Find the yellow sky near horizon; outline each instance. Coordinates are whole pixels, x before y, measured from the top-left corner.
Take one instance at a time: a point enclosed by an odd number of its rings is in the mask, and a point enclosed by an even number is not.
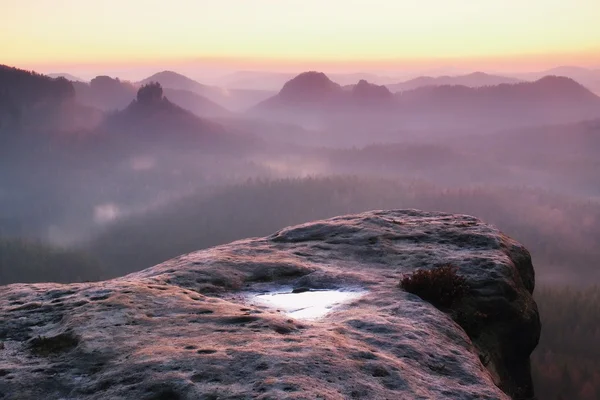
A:
[[[510,67],[534,63],[600,65],[600,0],[373,0],[367,1],[345,0],[119,0],[0,0],[0,63],[15,65],[134,64],[177,62],[201,59],[245,65],[295,65],[306,64],[335,65],[350,64],[389,67],[399,64],[425,65],[436,60],[461,60],[466,64]]]

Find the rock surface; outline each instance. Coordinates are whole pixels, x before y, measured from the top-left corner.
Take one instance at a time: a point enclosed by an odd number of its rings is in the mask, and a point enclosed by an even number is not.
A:
[[[473,217],[408,210],[368,212],[290,227],[264,238],[254,238],[184,255],[143,271],[110,281],[79,284],[13,284],[0,289],[0,399],[227,399],[493,399],[526,398],[532,395],[528,356],[538,342],[540,326],[536,305],[532,299],[534,275],[529,254],[521,245]],[[402,274],[421,268],[430,268],[441,263],[452,263],[471,285],[470,302],[486,320],[471,337],[447,314],[397,286]],[[291,289],[357,288],[368,292],[317,321],[295,320],[276,310],[249,303],[249,294],[287,286]]]

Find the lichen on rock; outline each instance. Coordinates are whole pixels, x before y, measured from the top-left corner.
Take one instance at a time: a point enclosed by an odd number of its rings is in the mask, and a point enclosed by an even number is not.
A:
[[[110,281],[66,285],[52,284],[16,284],[0,287],[0,398],[89,399],[111,398],[160,399],[320,398],[331,399],[489,399],[528,398],[533,396],[528,357],[539,339],[540,323],[532,293],[534,286],[534,272],[527,249],[490,226],[470,216],[403,210],[367,212],[286,228],[268,237],[249,239],[184,255],[151,268]],[[317,320],[296,320],[272,308],[248,303],[248,293],[265,292],[282,285],[298,290],[360,288],[367,293]],[[442,310],[397,286],[404,274],[449,263],[469,283],[463,310]],[[460,318],[465,317],[477,316],[473,328]]]

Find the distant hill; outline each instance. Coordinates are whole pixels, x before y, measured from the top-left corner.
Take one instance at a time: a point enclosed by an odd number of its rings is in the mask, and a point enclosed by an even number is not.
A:
[[[538,108],[550,105],[556,106],[561,105],[568,106],[570,111],[574,111],[572,107],[579,107],[582,112],[587,108],[595,109],[600,102],[600,98],[580,84],[569,78],[554,76],[548,76],[533,82],[524,82],[516,84],[505,84],[475,88],[471,88],[464,86],[429,86],[397,94],[396,97],[403,106],[414,107],[424,106],[438,109],[442,107],[446,109],[462,109],[475,107],[480,110],[486,107],[496,111],[511,110],[525,106],[529,106]]]
[[[85,80],[83,79],[68,73],[51,73],[46,75],[52,78],[59,78],[61,77],[73,82],[85,82]]]
[[[181,74],[171,71],[161,71],[139,82],[138,85],[142,85],[154,82],[160,83],[163,88],[192,91],[200,94],[204,94],[212,89],[208,86],[200,83]]]
[[[409,122],[422,123],[424,118],[429,116],[428,124],[467,126],[482,128],[488,127],[497,130],[511,127],[574,122],[600,116],[600,98],[583,86],[568,77],[547,76],[537,81],[472,88],[464,86],[430,86],[396,94],[396,101]]]
[[[340,85],[330,80],[324,73],[320,72],[310,71],[298,75],[285,84],[276,97],[279,102],[288,103],[320,102],[333,100],[342,97],[344,93]]]
[[[589,89],[598,95],[600,95],[600,69],[591,69],[574,66],[562,66],[543,71],[514,75],[517,77],[526,80],[535,80],[545,76],[552,75],[563,76],[571,78]]]
[[[124,110],[111,114],[105,122],[103,129],[119,136],[135,139],[134,143],[140,139],[145,144],[152,142],[161,142],[176,146],[194,145],[209,150],[219,149],[223,150],[234,149],[246,146],[252,142],[254,138],[237,135],[227,131],[223,126],[197,116],[167,99],[164,95],[162,87],[157,83],[141,86],[138,91],[136,97]]]
[[[33,72],[7,66],[0,65],[0,130],[27,130],[40,131],[59,130],[63,131],[86,127],[96,122],[98,115],[95,110],[82,106],[75,101],[75,90],[72,83],[64,78],[53,78]]]
[[[138,85],[146,84],[152,82],[158,82],[166,89],[173,89],[190,91],[205,97],[215,103],[228,110],[242,110],[253,106],[273,95],[273,92],[261,90],[229,89],[205,85],[183,75],[172,71],[162,71],[151,76],[139,82]]]
[[[399,92],[413,90],[421,87],[430,86],[435,86],[458,85],[470,87],[474,87],[493,86],[503,84],[517,83],[523,81],[519,79],[502,76],[488,74],[481,72],[475,72],[467,75],[453,76],[444,76],[436,77],[422,76],[405,82],[394,84],[390,84],[386,85],[389,90],[393,92]]]
[[[358,104],[393,100],[393,95],[386,87],[372,84],[364,80],[359,81],[356,85],[352,85],[344,88],[331,80],[328,76],[321,72],[309,71],[298,75],[286,83],[278,94],[258,105],[254,110],[259,112],[299,106],[308,109],[319,109],[323,111],[323,107],[334,109],[343,109]]]
[[[386,87],[371,84],[363,80],[355,85],[342,87],[322,73],[312,71],[301,74],[286,83],[279,93],[250,110],[250,114],[277,121],[295,123],[307,128],[363,133],[369,131],[373,133],[402,129],[427,131],[492,131],[513,127],[572,122],[600,117],[600,98],[572,79],[553,76],[546,77],[534,82],[524,82],[472,88],[458,85],[426,86],[392,95]]]
[[[311,129],[337,131],[343,131],[349,133],[368,130],[393,127],[389,120],[396,117],[394,112],[395,98],[387,88],[369,83],[363,80],[355,85],[344,88],[330,79],[327,75],[321,72],[310,71],[300,74],[286,83],[279,93],[254,107],[248,113],[253,116],[279,122],[292,123],[299,125],[306,129]]]

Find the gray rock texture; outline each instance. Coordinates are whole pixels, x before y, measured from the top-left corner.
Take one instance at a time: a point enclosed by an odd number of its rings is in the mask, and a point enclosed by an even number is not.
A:
[[[0,399],[456,399],[499,399],[532,397],[529,356],[539,340],[540,324],[536,305],[532,298],[534,274],[529,253],[523,246],[472,216],[395,209],[344,216],[283,229],[269,237],[244,240],[182,256],[137,273],[109,281],[79,284],[16,284],[0,287]],[[249,294],[280,288],[353,288],[365,290],[367,294],[330,312],[325,318],[313,321],[295,320],[278,311],[249,302]],[[468,282],[471,290],[458,308],[443,311],[397,286],[403,274],[447,263],[453,264]]]

